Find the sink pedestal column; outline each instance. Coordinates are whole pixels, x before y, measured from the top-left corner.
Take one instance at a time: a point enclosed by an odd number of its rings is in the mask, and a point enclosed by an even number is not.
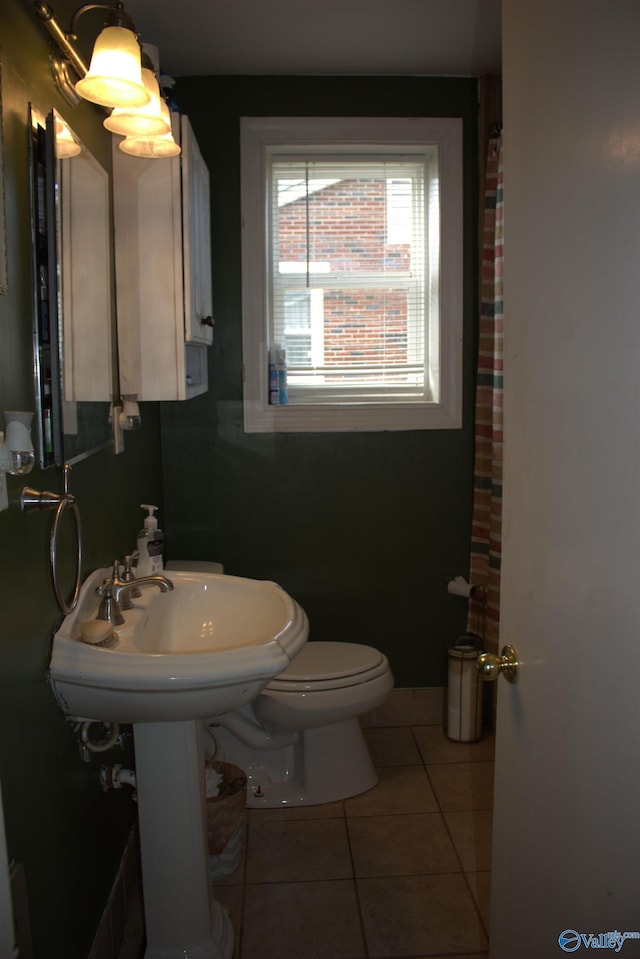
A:
[[[231,959],[234,947],[233,929],[227,911],[212,898],[204,801],[204,757],[199,721],[134,723],[136,787],[138,801],[143,893],[147,946],[144,959]]]

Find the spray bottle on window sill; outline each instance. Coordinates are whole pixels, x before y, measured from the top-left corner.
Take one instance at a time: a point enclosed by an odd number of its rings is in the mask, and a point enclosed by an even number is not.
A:
[[[273,344],[269,350],[269,405],[285,405],[288,401],[286,354],[285,348],[280,344]]]

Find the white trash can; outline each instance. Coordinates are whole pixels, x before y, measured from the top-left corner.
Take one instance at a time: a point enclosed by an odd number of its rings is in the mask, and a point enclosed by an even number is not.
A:
[[[448,652],[448,689],[447,712],[447,734],[450,739],[462,742],[475,742],[481,738],[482,730],[482,681],[477,671],[476,663],[481,651],[470,643],[462,642],[450,648]]]

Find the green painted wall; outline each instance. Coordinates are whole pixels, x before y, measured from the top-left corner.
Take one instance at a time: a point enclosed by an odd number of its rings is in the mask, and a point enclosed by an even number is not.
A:
[[[473,455],[472,421],[476,302],[476,237],[477,89],[473,79],[358,77],[182,77],[175,87],[177,101],[190,117],[211,174],[212,198],[215,343],[210,356],[211,393],[185,404],[162,404],[167,549],[175,557],[221,560],[229,573],[276,580],[299,600],[309,614],[312,639],[368,642],[388,654],[399,687],[442,685],[447,645],[465,629],[466,604],[446,593],[447,579],[468,571]],[[243,115],[298,115],[459,116],[464,118],[465,210],[464,428],[454,431],[329,434],[244,434],[242,426],[239,117]]]
[[[75,736],[56,705],[46,680],[51,638],[60,618],[52,593],[48,567],[49,514],[23,516],[15,502],[0,517],[0,767],[9,856],[25,867],[35,959],[82,959],[86,958],[136,810],[127,792],[103,794],[98,783],[99,764],[124,760],[122,750],[106,753],[87,766],[80,762]],[[43,117],[55,105],[105,166],[110,167],[111,137],[102,130],[103,112],[86,104],[72,110],[57,94],[49,76],[47,35],[27,0],[2,0],[0,22],[4,135],[4,186],[6,198],[9,293],[0,297],[0,409],[34,409],[31,343],[31,284],[27,149],[27,105],[30,100]],[[133,548],[140,519],[139,502],[162,502],[158,406],[144,406],[142,433],[127,435],[126,452],[116,458],[110,450],[101,452],[74,467],[72,481],[83,520],[85,553],[84,572],[105,565]],[[39,489],[61,489],[60,471],[34,469],[27,483]],[[55,3],[56,14],[67,28],[76,3]],[[24,483],[18,478],[9,477],[9,497],[15,501]]]

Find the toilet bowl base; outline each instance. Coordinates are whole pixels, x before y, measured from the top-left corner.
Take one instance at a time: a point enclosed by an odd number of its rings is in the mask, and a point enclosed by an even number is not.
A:
[[[215,727],[214,732],[219,745],[218,757],[243,769],[248,776],[247,804],[248,808],[271,808],[287,806],[318,805],[342,800],[366,791],[376,785],[378,780],[358,718],[353,718],[336,723],[299,732],[297,744],[275,749],[258,750],[246,746],[227,730],[222,727]]]

